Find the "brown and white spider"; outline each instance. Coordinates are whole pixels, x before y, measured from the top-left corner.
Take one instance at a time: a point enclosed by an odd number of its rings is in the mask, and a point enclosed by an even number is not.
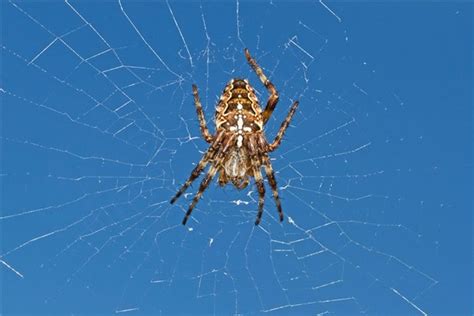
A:
[[[280,144],[283,136],[298,106],[298,101],[294,102],[286,118],[282,123],[274,140],[270,145],[266,140],[263,128],[274,110],[279,98],[278,93],[273,85],[267,78],[260,67],[252,57],[246,48],[245,53],[248,62],[270,94],[265,109],[262,111],[254,90],[247,80],[234,78],[226,86],[217,105],[215,116],[216,131],[215,135],[211,135],[207,127],[196,85],[193,85],[193,94],[201,131],[203,137],[210,146],[187,180],[171,200],[171,205],[181,196],[209,163],[211,165],[190,205],[182,222],[185,225],[195,206],[215,175],[219,173],[219,185],[223,186],[230,181],[238,190],[244,189],[249,183],[249,177],[254,177],[259,196],[258,214],[256,218],[255,225],[260,223],[263,212],[265,189],[261,171],[263,165],[279,214],[279,219],[283,222],[283,213],[277,189],[277,184],[268,154],[276,149]]]

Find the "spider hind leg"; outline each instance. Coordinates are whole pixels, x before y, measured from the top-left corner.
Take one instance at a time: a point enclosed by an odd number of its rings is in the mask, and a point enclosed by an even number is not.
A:
[[[286,130],[289,126],[290,122],[296,111],[299,104],[299,101],[294,101],[284,121],[282,122],[276,137],[275,138],[273,142],[273,143],[268,146],[268,151],[273,151],[278,148],[280,144]]]
[[[192,87],[193,91],[194,101],[199,122],[201,133],[206,142],[211,143],[213,139],[213,137],[210,133],[207,126],[204,114],[199,96],[198,90],[197,86],[193,84]]]
[[[265,87],[270,95],[267,102],[266,106],[262,114],[263,121],[264,125],[268,120],[273,112],[278,102],[279,98],[278,92],[273,84],[266,76],[263,72],[262,68],[259,66],[255,60],[250,54],[249,50],[245,47],[244,51],[248,62],[251,67],[257,75],[262,83]]]

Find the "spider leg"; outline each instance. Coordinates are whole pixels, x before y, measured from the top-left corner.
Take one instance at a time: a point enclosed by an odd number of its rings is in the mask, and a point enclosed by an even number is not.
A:
[[[270,185],[277,208],[279,215],[280,222],[283,221],[284,215],[279,197],[278,188],[277,189],[277,184],[272,166],[269,158],[265,153],[262,157],[266,174]]]
[[[299,103],[298,101],[295,101],[291,107],[290,110],[285,119],[282,123],[278,132],[273,142],[273,143],[268,146],[268,151],[274,151],[280,144],[283,136],[285,132],[289,125],[292,118],[295,113]]]
[[[259,169],[255,169],[255,166],[254,168],[254,174],[256,182],[256,184],[259,195],[258,211],[255,223],[255,225],[259,225],[263,212],[264,201],[265,193],[265,189],[263,181],[262,175]]]
[[[183,225],[185,225],[193,210],[196,204],[197,204],[203,193],[206,190],[215,174],[216,174],[217,170],[216,166],[212,165],[211,167],[199,186],[199,190],[198,191],[194,197],[192,202],[190,205],[182,222]]]
[[[194,180],[198,178],[201,173],[207,165],[209,160],[206,154],[200,161],[196,167],[195,167],[191,173],[191,174],[188,179],[181,187],[175,195],[171,200],[169,203],[174,204],[179,197],[184,193]]]
[[[279,96],[277,91],[272,82],[266,77],[261,68],[250,54],[248,49],[245,47],[245,54],[248,62],[259,78],[262,83],[266,88],[270,94],[270,95],[265,108],[262,114],[263,121],[264,125],[268,120],[275,108],[279,100]]]
[[[225,155],[226,152],[231,145],[236,135],[232,133],[226,140],[225,138],[225,144],[219,148],[219,150],[217,153],[217,158],[215,158],[214,162],[208,172],[204,178],[201,183],[198,191],[194,197],[192,202],[189,207],[182,222],[183,225],[185,225],[193,210],[195,206],[198,202],[202,195],[209,185],[212,179],[218,171],[218,167],[221,163],[221,161]]]
[[[264,201],[265,193],[265,189],[262,175],[260,171],[259,156],[256,142],[252,135],[248,138],[248,144],[249,152],[251,156],[252,169],[256,184],[259,196],[258,211],[255,223],[255,225],[259,225],[263,212]]]
[[[196,108],[197,115],[199,120],[200,127],[202,135],[206,142],[211,143],[213,138],[209,131],[206,123],[204,114],[199,96],[197,86],[193,84],[192,87],[193,91],[194,101]]]
[[[207,165],[209,161],[214,155],[219,146],[224,135],[223,131],[216,136],[214,141],[205,154],[191,173],[188,179],[182,186],[171,200],[170,202],[171,204],[175,203],[178,198],[183,194],[195,179],[198,178],[200,174],[204,169]]]

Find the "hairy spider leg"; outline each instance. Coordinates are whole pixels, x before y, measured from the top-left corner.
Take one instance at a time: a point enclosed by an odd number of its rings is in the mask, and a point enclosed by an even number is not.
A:
[[[214,157],[216,151],[219,147],[222,139],[225,133],[226,132],[222,131],[218,133],[215,139],[196,167],[193,170],[187,181],[186,181],[171,200],[170,202],[171,204],[175,203],[178,198],[183,194],[195,179],[199,177],[200,174],[204,169],[207,165],[210,159]]]
[[[220,147],[217,153],[217,157],[214,162],[211,166],[208,172],[202,181],[199,187],[198,191],[195,195],[192,202],[189,207],[182,222],[183,225],[185,225],[191,214],[196,204],[197,204],[203,193],[206,190],[215,174],[217,173],[218,167],[221,163],[221,161],[225,155],[226,152],[235,138],[235,134],[233,132],[225,141],[224,146]]]
[[[273,151],[278,148],[280,144],[285,132],[289,125],[292,118],[296,111],[299,104],[299,102],[295,101],[292,105],[289,112],[286,117],[284,121],[283,121],[277,134],[273,142],[273,143],[268,146],[268,151]]]
[[[248,144],[249,152],[251,156],[252,169],[255,181],[259,196],[258,211],[255,223],[255,225],[259,225],[263,212],[265,192],[265,189],[262,175],[260,171],[260,167],[258,151],[256,142],[253,136],[254,135],[250,135],[248,139]]]
[[[199,96],[197,86],[193,84],[192,86],[194,99],[195,107],[196,105],[196,110],[199,121],[200,128],[202,135],[206,142],[211,143],[213,139],[213,137],[210,133],[209,131],[206,123],[204,114]]]
[[[279,218],[280,222],[282,222],[284,218],[284,214],[282,209],[281,202],[279,196],[277,184],[273,169],[269,158],[265,153],[262,157],[266,175],[268,179],[269,184],[272,190],[273,195],[276,206],[279,214]]]
[[[258,211],[257,216],[255,221],[255,225],[259,225],[260,221],[261,223],[261,218],[263,214],[264,201],[265,193],[265,189],[262,176],[259,168],[257,169],[256,170],[254,166],[254,172],[256,184],[259,196],[258,209]]]
[[[270,95],[265,108],[262,114],[263,122],[264,124],[268,121],[278,102],[279,98],[278,92],[271,81],[266,77],[261,68],[250,54],[248,49],[246,47],[244,51],[248,62],[251,67],[257,75],[262,83],[268,91]]]
[[[195,195],[192,202],[189,207],[183,219],[182,224],[185,225],[193,210],[195,206],[198,202],[203,193],[209,185],[212,179],[215,175],[217,171],[217,167],[213,164],[204,178],[201,183],[198,191]]]

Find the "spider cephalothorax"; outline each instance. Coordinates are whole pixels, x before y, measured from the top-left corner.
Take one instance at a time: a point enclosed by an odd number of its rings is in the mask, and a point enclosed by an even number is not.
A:
[[[211,135],[207,127],[198,93],[197,87],[193,84],[193,93],[202,135],[210,146],[198,164],[192,172],[189,178],[179,190],[170,202],[173,203],[178,199],[205,168],[210,163],[210,168],[201,183],[199,189],[192,202],[183,220],[183,225],[186,223],[193,209],[214,176],[219,173],[219,183],[222,187],[230,181],[239,191],[248,185],[250,176],[254,178],[259,195],[259,206],[255,225],[259,224],[262,216],[265,190],[261,169],[263,165],[279,214],[280,221],[283,221],[283,213],[277,189],[277,185],[268,154],[278,147],[287,128],[298,106],[298,101],[294,102],[286,118],[283,122],[273,142],[269,144],[264,136],[263,127],[271,115],[278,101],[278,94],[274,86],[267,78],[247,49],[244,50],[248,62],[270,94],[265,109],[262,111],[254,90],[247,80],[241,79],[233,79],[227,84],[217,105],[215,117],[216,131],[215,135]]]

